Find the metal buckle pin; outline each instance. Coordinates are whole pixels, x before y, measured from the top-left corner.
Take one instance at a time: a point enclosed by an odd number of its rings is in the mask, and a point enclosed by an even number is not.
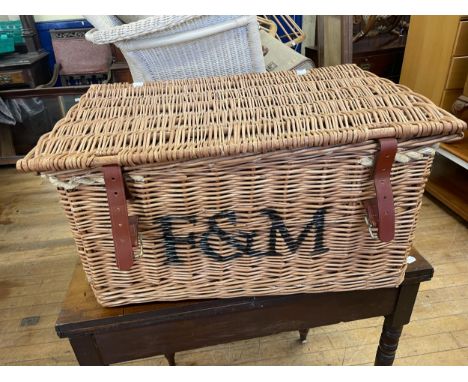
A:
[[[372,229],[373,228],[374,228],[372,224],[369,220],[366,214],[364,217],[364,221],[365,220],[367,227],[368,225],[368,230],[372,239],[376,239],[376,237],[373,232]]]

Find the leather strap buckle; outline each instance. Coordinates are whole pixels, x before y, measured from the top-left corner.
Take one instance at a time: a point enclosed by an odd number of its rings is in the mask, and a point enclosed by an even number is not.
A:
[[[138,216],[128,216],[127,201],[127,197],[129,193],[126,187],[122,173],[121,167],[117,165],[107,165],[103,167],[104,179],[109,207],[109,210],[117,265],[120,270],[129,270],[133,264],[134,255],[133,248],[138,246]]]
[[[365,200],[363,203],[367,214],[366,219],[370,232],[372,227],[377,227],[378,232],[378,236],[381,241],[388,242],[394,239],[395,231],[395,212],[392,188],[390,179],[392,166],[394,161],[397,150],[397,140],[393,138],[383,138],[378,140],[380,148],[376,155],[374,170],[372,176],[376,193],[376,197],[369,200]]]

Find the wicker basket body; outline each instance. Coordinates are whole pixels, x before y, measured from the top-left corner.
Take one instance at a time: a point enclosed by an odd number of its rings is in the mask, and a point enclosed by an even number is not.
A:
[[[426,181],[429,174],[436,143],[459,137],[466,125],[408,89],[378,78],[351,65],[315,69],[303,77],[292,73],[270,73],[147,84],[139,88],[123,85],[95,85],[18,166],[20,170],[42,171],[57,185],[86,274],[99,302],[106,306],[152,301],[282,294],[396,287],[402,280]],[[121,271],[116,264],[107,197],[100,166],[120,164],[132,198],[128,203],[129,215],[139,216],[139,248],[135,248],[134,264],[129,271]],[[381,242],[366,224],[363,202],[373,197],[372,168],[379,137],[395,137],[398,141],[398,153],[391,172],[396,223],[394,241]]]

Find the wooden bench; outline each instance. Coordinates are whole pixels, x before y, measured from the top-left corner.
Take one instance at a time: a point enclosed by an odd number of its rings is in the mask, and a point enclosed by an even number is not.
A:
[[[403,326],[409,322],[420,283],[432,279],[433,267],[413,248],[411,255],[416,260],[408,266],[403,283],[397,288],[387,288],[359,291],[222,299],[151,303],[111,308],[103,308],[97,303],[79,263],[76,268],[56,324],[56,331],[61,338],[68,338],[80,365],[106,365],[164,354],[170,365],[175,365],[175,352],[274,334],[298,329],[300,341],[306,339],[309,328],[380,316],[385,316],[383,328],[375,359],[375,365],[392,365]]]

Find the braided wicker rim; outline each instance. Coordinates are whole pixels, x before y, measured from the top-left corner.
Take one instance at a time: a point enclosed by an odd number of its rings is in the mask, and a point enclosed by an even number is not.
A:
[[[338,66],[314,69],[302,77],[294,72],[255,73],[233,76],[154,82],[138,87],[126,84],[94,85],[53,129],[42,137],[35,148],[24,159],[17,162],[17,168],[22,171],[57,171],[93,168],[109,164],[128,166],[236,155],[247,153],[261,153],[286,149],[361,143],[374,138],[393,137],[404,140],[417,137],[461,134],[467,124],[435,105],[431,101],[403,86],[378,77],[353,65]]]

